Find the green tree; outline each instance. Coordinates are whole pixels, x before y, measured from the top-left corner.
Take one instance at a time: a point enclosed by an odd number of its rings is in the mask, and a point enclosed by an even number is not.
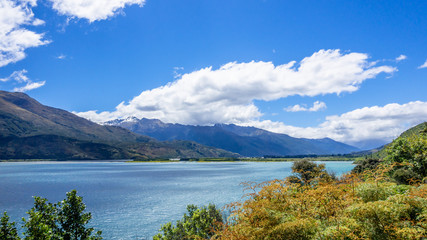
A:
[[[215,205],[209,204],[209,207],[204,206],[200,208],[194,205],[188,205],[187,208],[188,216],[187,212],[182,219],[177,221],[175,227],[170,222],[162,226],[159,231],[163,232],[156,235],[153,239],[156,240],[171,240],[194,239],[210,239],[213,235],[214,231],[219,223],[223,223],[223,218],[220,212]]]
[[[24,232],[25,239],[32,240],[40,240],[61,239],[60,231],[57,225],[57,208],[56,204],[48,203],[47,199],[39,197],[34,197],[34,207],[30,209],[27,213],[29,217],[27,221],[24,217],[23,219],[25,231]]]
[[[35,197],[34,207],[27,212],[29,216],[28,220],[24,219],[24,239],[33,240],[95,240],[102,239],[100,230],[93,235],[94,228],[86,228],[86,224],[91,220],[91,213],[85,213],[86,206],[83,202],[82,197],[78,196],[76,190],[73,190],[67,193],[67,198],[64,200],[56,204],[48,203],[46,198]]]
[[[58,204],[58,218],[60,225],[61,229],[61,233],[64,240],[79,239],[102,239],[100,230],[93,236],[92,235],[94,228],[87,228],[86,225],[92,219],[91,213],[85,213],[86,206],[83,202],[82,197],[78,196],[76,190],[72,190],[66,194],[67,198],[63,201]]]
[[[3,240],[18,240],[20,239],[17,233],[17,230],[15,226],[15,222],[9,222],[9,217],[5,211],[0,221],[0,239]]]
[[[395,165],[390,174],[398,183],[402,183],[407,184],[414,180],[423,180],[423,178],[427,177],[427,135],[424,130],[417,135],[413,135],[405,138],[401,137],[395,140],[388,146],[387,151],[387,155],[384,159],[385,163]]]
[[[316,183],[320,181],[329,181],[335,179],[335,177],[327,172],[325,168],[325,164],[317,164],[309,160],[303,159],[304,160],[295,161],[292,166],[292,172],[296,174],[296,176],[291,176],[287,178],[289,182],[296,183],[300,183],[306,185],[312,183]]]

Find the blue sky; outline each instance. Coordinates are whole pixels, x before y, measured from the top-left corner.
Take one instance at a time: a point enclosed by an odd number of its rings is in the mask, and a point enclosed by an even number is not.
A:
[[[188,1],[136,0],[25,0],[20,1],[0,0],[0,90],[23,91],[47,105],[68,110],[97,122],[132,116],[162,119],[166,122],[203,125],[218,123],[233,123],[246,126],[254,126],[298,137],[322,138],[328,137],[364,148],[375,147],[391,140],[408,127],[427,120],[427,1],[314,1],[252,0],[215,1],[199,0]]]

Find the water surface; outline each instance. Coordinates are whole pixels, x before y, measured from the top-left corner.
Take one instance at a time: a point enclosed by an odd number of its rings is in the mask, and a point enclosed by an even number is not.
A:
[[[151,239],[161,225],[169,221],[175,221],[181,218],[188,204],[205,205],[209,203],[213,203],[221,207],[228,203],[241,200],[244,194],[243,187],[240,183],[249,181],[260,182],[276,179],[282,179],[291,174],[291,162],[235,162],[203,163],[187,162],[153,163],[95,162],[20,162],[10,163],[2,162],[0,166],[0,212],[7,211],[12,220],[21,224],[21,218],[26,216],[25,212],[33,206],[33,196],[41,196],[46,198],[51,202],[57,202],[65,198],[65,193],[75,188],[83,198],[88,210],[93,214],[92,225],[96,228],[102,230],[104,239]],[[338,175],[351,170],[353,166],[351,162],[325,162],[328,170],[334,172]]]

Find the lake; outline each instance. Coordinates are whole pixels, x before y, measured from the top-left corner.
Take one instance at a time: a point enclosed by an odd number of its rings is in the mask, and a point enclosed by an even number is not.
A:
[[[51,202],[57,202],[65,198],[65,193],[73,189],[78,190],[78,195],[82,196],[88,211],[92,213],[91,225],[98,230],[102,230],[104,239],[151,239],[157,232],[161,225],[169,221],[175,221],[181,218],[188,204],[205,205],[213,203],[220,207],[231,202],[241,200],[244,194],[243,187],[240,183],[249,181],[260,182],[276,179],[282,179],[291,174],[292,162],[221,162],[215,163],[203,162],[139,163],[111,162],[16,162],[12,163],[2,162],[0,166],[0,212],[7,211],[12,220],[20,226],[22,217],[27,217],[26,213],[33,205],[33,196],[41,196],[46,198]],[[350,162],[344,162],[324,162],[328,170],[334,172],[338,175],[349,171],[355,166]]]

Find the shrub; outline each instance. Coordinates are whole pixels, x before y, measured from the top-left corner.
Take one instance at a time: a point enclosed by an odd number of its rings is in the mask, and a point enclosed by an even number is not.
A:
[[[297,175],[284,181],[278,180],[255,185],[249,189],[261,187],[260,191],[251,194],[249,199],[240,204],[236,203],[232,213],[232,221],[216,231],[216,239],[237,239],[241,240],[252,239],[329,239],[421,239],[427,235],[427,185],[423,183],[419,186],[407,185],[400,185],[393,182],[389,182],[387,178],[374,178],[390,168],[380,168],[370,172],[371,177],[350,175],[344,176],[341,180],[327,181],[318,180],[320,175]],[[299,164],[297,169],[311,169],[310,173],[317,172],[315,164]],[[302,179],[308,180],[306,185]]]
[[[372,170],[376,169],[381,162],[379,159],[364,159],[358,161],[356,166],[352,169],[352,173],[361,173],[367,170]]]
[[[360,197],[364,202],[371,202],[375,201],[384,200],[391,196],[398,194],[403,194],[407,192],[407,191],[413,187],[410,186],[398,185],[394,183],[388,182],[369,182],[360,184],[356,188],[356,196]]]
[[[102,239],[100,230],[93,235],[94,229],[92,228],[87,228],[86,225],[91,219],[91,213],[84,213],[86,207],[82,200],[82,197],[78,196],[76,190],[72,190],[66,194],[67,198],[60,202],[55,204],[49,203],[46,198],[35,197],[34,207],[27,212],[29,216],[28,220],[24,219],[24,233],[25,239],[34,240],[39,240],[62,239],[67,240],[74,239],[95,240]]]
[[[295,175],[287,178],[289,182],[294,183],[300,183],[305,185],[310,184],[316,184],[320,182],[324,182],[331,181],[335,179],[334,175],[328,173],[325,168],[325,164],[317,164],[308,160],[304,159],[300,160],[294,162],[292,166],[292,171]]]
[[[187,212],[182,219],[176,222],[175,226],[170,222],[162,226],[160,230],[158,230],[162,232],[153,237],[154,240],[171,240],[194,239],[209,239],[213,236],[214,232],[219,225],[223,222],[223,218],[220,212],[215,205],[209,204],[208,207],[204,206],[199,208],[194,205],[188,205],[187,208],[188,216]]]
[[[398,183],[410,184],[413,181],[421,181],[427,177],[427,135],[423,132],[418,135],[413,135],[409,137],[405,138],[401,137],[393,141],[387,148],[387,155],[384,159],[385,163],[394,166],[390,174]]]
[[[18,236],[16,227],[14,222],[9,222],[9,217],[5,211],[3,214],[3,217],[1,217],[0,224],[0,239],[5,240],[19,240],[20,238]]]

